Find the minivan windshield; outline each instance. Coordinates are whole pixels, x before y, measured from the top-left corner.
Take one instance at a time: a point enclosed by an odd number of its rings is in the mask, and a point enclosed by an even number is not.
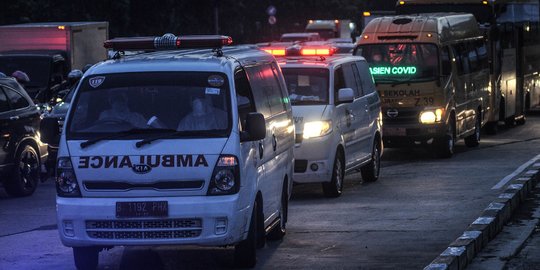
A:
[[[424,81],[435,80],[439,73],[439,65],[438,50],[436,44],[418,43],[398,43],[396,44],[369,44],[359,46],[358,55],[362,55],[368,62],[370,66],[370,71],[377,83],[397,83],[405,81]]]
[[[292,105],[305,105],[328,104],[328,84],[328,76],[329,72],[328,69],[318,68],[291,68],[283,67],[282,70],[287,86],[289,93],[289,97]]]
[[[99,75],[85,78],[81,83],[72,103],[66,134],[69,139],[93,139],[133,130],[138,131],[121,138],[140,138],[143,134],[160,133],[173,133],[174,137],[222,137],[227,136],[230,129],[230,111],[229,90],[227,76],[221,73],[199,72],[143,72],[141,73],[126,73]]]

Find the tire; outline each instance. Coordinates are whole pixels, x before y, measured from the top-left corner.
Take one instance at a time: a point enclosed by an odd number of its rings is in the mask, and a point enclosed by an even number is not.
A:
[[[253,268],[256,264],[257,237],[258,217],[258,205],[256,200],[253,207],[253,209],[247,238],[239,243],[235,246],[234,259],[235,266],[241,268]]]
[[[99,255],[100,248],[96,247],[73,247],[73,253],[74,257],[75,265],[78,270],[94,270],[98,267]]]
[[[6,191],[9,195],[17,197],[28,196],[34,193],[40,180],[41,170],[41,162],[37,151],[31,144],[24,144],[19,147],[15,156],[15,165],[13,171],[11,172],[10,179],[5,182],[4,186]]]
[[[481,134],[481,119],[478,117],[476,117],[475,124],[475,129],[474,134],[471,135],[466,137],[465,140],[465,145],[468,147],[476,147],[479,145]],[[477,116],[479,115],[478,113]]]
[[[498,133],[498,122],[496,121],[492,121],[494,122],[489,122],[485,125],[485,129],[486,133],[490,135],[494,135]]]
[[[288,214],[288,196],[287,187],[288,186],[284,185],[281,196],[280,211],[280,220],[279,224],[274,227],[270,232],[268,235],[268,239],[274,241],[278,240],[282,240],[283,238],[286,234],[286,226]]]
[[[380,171],[380,159],[381,157],[379,147],[379,142],[375,141],[373,145],[372,153],[371,156],[371,160],[368,164],[364,165],[361,169],[361,173],[363,181],[368,182],[374,182],[378,180]]]
[[[452,157],[454,153],[455,140],[454,129],[455,131],[454,125],[454,121],[453,118],[447,126],[447,130],[446,135],[442,137],[438,140],[437,147],[437,155],[442,158],[450,158]]]
[[[526,122],[526,118],[524,115],[523,117],[518,119],[517,121],[516,119],[516,124],[519,125],[524,125]]]
[[[341,152],[337,151],[335,159],[333,168],[331,181],[323,183],[322,182],[323,192],[326,197],[333,198],[339,197],[342,194],[344,177],[345,177],[344,165],[344,161]]]

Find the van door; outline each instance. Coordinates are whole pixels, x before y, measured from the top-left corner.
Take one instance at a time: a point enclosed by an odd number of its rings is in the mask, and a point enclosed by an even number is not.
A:
[[[459,44],[452,46],[452,52],[455,60],[456,70],[457,71],[453,77],[453,82],[455,89],[454,99],[455,101],[455,114],[456,118],[455,121],[456,127],[455,131],[458,136],[466,129],[467,105],[467,94],[469,86],[470,78],[469,80],[470,70],[469,63],[466,56],[465,51],[462,44]]]
[[[363,99],[365,99],[367,105],[366,108],[366,112],[368,116],[368,125],[366,126],[366,130],[367,134],[365,135],[367,140],[367,158],[369,159],[371,156],[371,152],[373,148],[374,138],[378,125],[376,122],[379,119],[381,110],[380,111],[381,102],[378,94],[375,87],[373,78],[369,70],[369,64],[365,61],[358,61],[355,63],[358,68],[359,75],[359,79],[361,84],[361,88],[363,92]]]
[[[11,136],[12,130],[11,122],[9,112],[10,109],[7,97],[1,86],[0,88],[0,169],[7,161],[7,157],[9,154],[9,149],[5,146],[9,145],[9,140]]]
[[[273,74],[271,66],[268,62],[267,64],[247,67],[246,70],[254,98],[256,110],[264,115],[267,129],[266,136],[259,144],[259,157],[264,168],[264,176],[259,181],[259,188],[263,196],[263,208],[265,223],[266,227],[278,214],[278,210],[283,178],[279,168],[280,162],[280,158],[278,148],[279,123],[287,118],[284,108],[283,99],[280,92],[279,85]]]

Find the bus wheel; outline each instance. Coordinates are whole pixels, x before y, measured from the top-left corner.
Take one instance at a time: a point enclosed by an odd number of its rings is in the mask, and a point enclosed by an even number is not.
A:
[[[454,121],[450,121],[450,122],[447,126],[447,130],[446,135],[440,138],[438,142],[438,148],[437,153],[439,157],[444,158],[450,158],[453,156],[454,150],[455,139],[454,132]]]
[[[492,121],[494,122],[490,122],[486,123],[485,128],[486,133],[490,135],[494,135],[497,134],[498,130],[498,122],[496,121]]]
[[[475,125],[475,129],[473,134],[465,138],[465,143],[467,147],[475,147],[479,145],[481,133],[481,119],[478,117],[476,117]]]

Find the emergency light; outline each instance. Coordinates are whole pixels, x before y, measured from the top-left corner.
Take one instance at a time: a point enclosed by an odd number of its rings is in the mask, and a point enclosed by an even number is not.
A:
[[[166,34],[159,37],[140,37],[118,38],[104,41],[104,47],[107,49],[111,49],[117,51],[129,51],[152,50],[171,50],[178,49],[201,48],[219,48],[233,44],[232,38],[228,36],[212,35],[176,36],[173,34]]]
[[[308,46],[304,47],[292,46],[288,48],[276,47],[266,47],[261,49],[275,56],[331,56],[338,50],[334,47],[328,46]]]

